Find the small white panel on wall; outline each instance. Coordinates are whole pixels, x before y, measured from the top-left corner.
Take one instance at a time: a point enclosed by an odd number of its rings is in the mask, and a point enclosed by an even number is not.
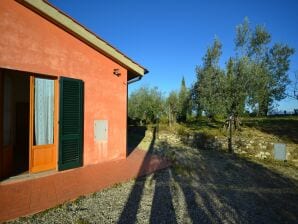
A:
[[[95,140],[100,141],[107,141],[108,139],[108,120],[95,120],[94,123],[94,136]]]

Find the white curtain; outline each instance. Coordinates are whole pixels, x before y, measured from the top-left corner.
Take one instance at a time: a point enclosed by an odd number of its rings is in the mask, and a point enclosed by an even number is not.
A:
[[[54,80],[43,79],[39,78],[35,78],[35,101],[34,105],[35,111],[34,115],[35,117],[35,145],[53,144],[53,131],[54,123],[53,119],[54,115]]]

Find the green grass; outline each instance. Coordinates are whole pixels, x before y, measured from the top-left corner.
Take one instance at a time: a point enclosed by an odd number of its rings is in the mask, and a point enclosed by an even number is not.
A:
[[[241,118],[242,123],[241,127],[244,128],[243,134],[253,137],[255,132],[258,131],[266,135],[270,135],[277,138],[281,140],[285,143],[291,143],[298,144],[298,116],[287,116],[283,117],[279,116],[279,117]],[[205,117],[203,117],[196,120],[187,123],[183,125],[184,129],[186,130],[185,133],[188,131],[201,132],[210,135],[218,136],[227,135],[223,129],[224,120],[210,120]]]
[[[287,116],[283,117],[279,117],[247,118],[243,119],[242,123],[244,127],[253,128],[267,134],[273,135],[281,139],[286,143],[293,143],[298,144],[298,116]]]

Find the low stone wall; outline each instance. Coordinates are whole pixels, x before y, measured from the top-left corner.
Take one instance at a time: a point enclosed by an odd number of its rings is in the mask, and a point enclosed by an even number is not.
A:
[[[232,141],[232,148],[234,153],[239,154],[243,154],[250,157],[254,157],[260,159],[274,159],[273,150],[274,152],[274,143],[284,143],[276,139],[267,138],[255,136],[253,137],[246,137],[239,135],[237,136],[233,136]],[[214,136],[203,133],[188,133],[187,135],[179,136],[182,141],[186,144],[200,149],[206,150],[210,149],[215,150],[219,150],[228,151],[228,138],[224,136]],[[287,152],[286,157],[288,161],[298,162],[298,150],[296,144],[286,144],[286,148]]]

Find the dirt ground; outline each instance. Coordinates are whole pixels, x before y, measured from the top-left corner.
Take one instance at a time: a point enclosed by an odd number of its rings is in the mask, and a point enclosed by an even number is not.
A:
[[[187,208],[186,219],[181,221],[187,221],[196,223],[297,223],[298,217],[298,171],[297,167],[285,162],[280,162],[253,160],[245,157],[216,150],[202,150],[198,148],[186,146],[177,136],[172,133],[160,131],[156,128],[152,131],[148,130],[139,145],[143,149],[147,150],[151,153],[159,154],[168,158],[173,162],[172,168],[167,172],[171,173],[172,180],[182,191],[184,200]],[[175,201],[176,193],[172,193],[172,201]]]

